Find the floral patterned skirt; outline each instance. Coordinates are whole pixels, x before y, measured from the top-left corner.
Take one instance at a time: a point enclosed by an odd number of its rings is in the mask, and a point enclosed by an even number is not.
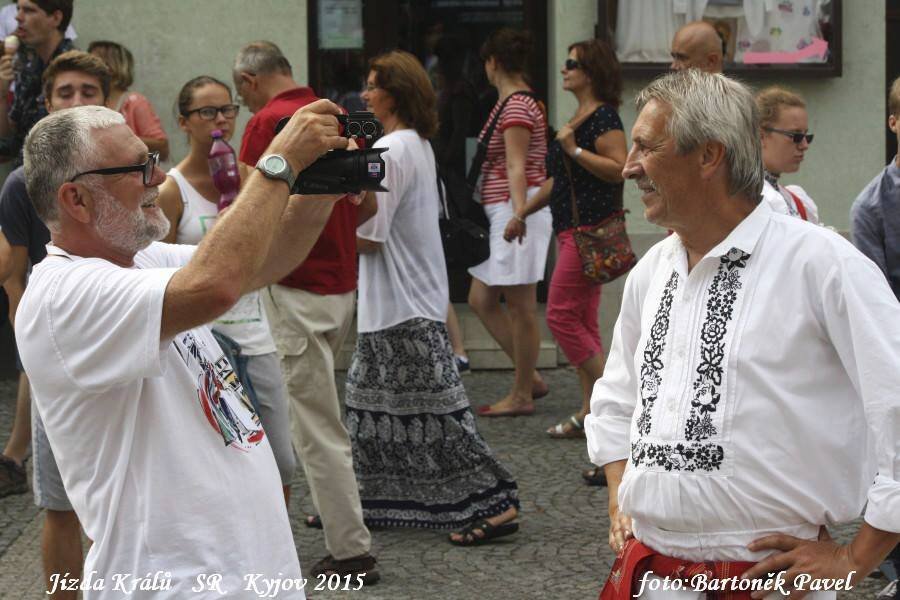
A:
[[[347,426],[352,444],[353,460],[365,519],[369,525],[449,529],[459,527],[477,519],[493,516],[518,505],[517,486],[509,471],[501,465],[479,433],[456,364],[444,323],[416,318],[382,331],[359,334],[349,370],[346,388]]]

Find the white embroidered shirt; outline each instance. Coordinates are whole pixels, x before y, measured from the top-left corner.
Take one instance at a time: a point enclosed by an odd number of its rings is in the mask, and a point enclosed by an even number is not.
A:
[[[620,508],[634,519],[634,536],[659,551],[690,560],[757,560],[765,555],[748,552],[746,544],[769,533],[782,532],[808,539],[815,538],[819,525],[849,521],[859,516],[867,499],[866,522],[877,528],[900,533],[900,307],[878,268],[837,233],[774,212],[764,201],[688,273],[686,251],[676,234],[654,246],[629,275],[604,376],[597,381],[585,426],[591,460],[598,465],[629,459],[618,496]]]

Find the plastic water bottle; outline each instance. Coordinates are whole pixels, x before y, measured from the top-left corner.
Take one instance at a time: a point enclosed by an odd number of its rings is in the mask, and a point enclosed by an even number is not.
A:
[[[217,210],[221,211],[232,203],[237,195],[240,187],[240,176],[235,153],[233,149],[223,137],[222,130],[213,130],[212,134],[213,142],[208,158],[210,172],[215,186],[220,193]]]

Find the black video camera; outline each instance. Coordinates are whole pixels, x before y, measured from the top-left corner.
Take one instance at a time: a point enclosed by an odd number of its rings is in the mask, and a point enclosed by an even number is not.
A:
[[[381,184],[385,174],[385,164],[380,155],[388,148],[367,148],[357,150],[331,150],[299,174],[291,191],[292,194],[358,194],[364,191],[388,191]],[[365,140],[367,145],[378,139],[383,133],[382,125],[371,112],[354,112],[347,115],[337,115],[341,127],[341,133],[344,137]],[[286,125],[291,117],[285,117],[277,123],[275,130],[276,135]]]

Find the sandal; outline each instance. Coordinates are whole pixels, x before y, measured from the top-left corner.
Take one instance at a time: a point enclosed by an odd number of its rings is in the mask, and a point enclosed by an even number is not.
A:
[[[569,417],[568,421],[562,422],[557,424],[546,431],[547,435],[552,438],[557,439],[584,438],[585,436],[583,420],[580,419],[574,414]],[[570,427],[566,428],[567,424]]]
[[[459,540],[449,539],[452,544],[460,546],[473,546],[486,543],[491,540],[510,535],[518,531],[519,527],[518,522],[508,522],[497,525],[492,525],[486,520],[473,523],[456,533],[463,537]],[[479,536],[475,532],[479,530],[483,534]]]
[[[607,487],[607,480],[603,468],[599,467],[594,467],[582,472],[582,477],[588,485],[594,486]]]

